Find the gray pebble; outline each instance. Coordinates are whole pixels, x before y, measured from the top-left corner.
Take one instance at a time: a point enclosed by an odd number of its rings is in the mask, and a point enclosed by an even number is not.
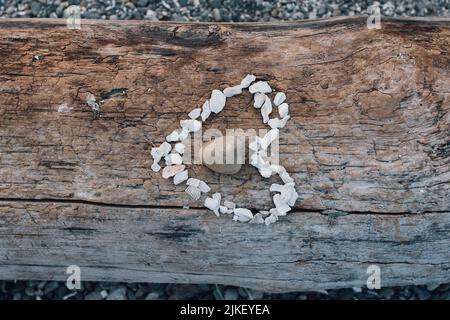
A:
[[[215,8],[212,13],[215,21],[221,21],[222,17],[221,19],[221,14],[219,9]]]
[[[237,300],[239,297],[238,291],[234,288],[227,288],[224,293],[223,296],[225,300]]]
[[[124,286],[122,285],[112,290],[109,294],[107,298],[107,300],[126,300],[127,288]]]

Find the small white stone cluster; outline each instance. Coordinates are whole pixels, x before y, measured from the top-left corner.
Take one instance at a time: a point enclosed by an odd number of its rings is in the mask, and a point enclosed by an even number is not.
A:
[[[180,121],[181,129],[173,131],[159,147],[152,148],[151,153],[154,160],[151,169],[158,173],[161,169],[159,163],[163,157],[166,165],[162,171],[163,178],[167,179],[173,177],[173,181],[176,186],[186,180],[186,192],[193,200],[199,200],[202,193],[207,194],[211,189],[204,181],[194,178],[189,178],[188,172],[182,162],[182,158],[185,148],[183,142],[190,134],[200,130],[203,122],[207,120],[212,113],[220,113],[226,105],[226,99],[242,93],[242,90],[247,88],[254,96],[253,107],[261,110],[263,122],[272,128],[262,137],[256,137],[254,141],[250,143],[250,164],[257,168],[259,172],[264,178],[268,178],[275,174],[279,176],[284,184],[274,184],[270,185],[270,191],[276,193],[273,197],[274,208],[254,214],[247,208],[237,208],[235,203],[227,200],[222,201],[221,193],[215,193],[205,199],[204,206],[212,211],[218,216],[222,214],[233,214],[233,220],[242,222],[271,224],[277,221],[279,216],[285,216],[295,204],[298,197],[294,181],[283,166],[270,163],[267,153],[267,149],[279,137],[279,129],[284,127],[289,119],[289,106],[285,101],[287,96],[282,92],[276,93],[272,104],[271,100],[267,94],[272,93],[272,89],[268,83],[264,81],[255,82],[256,78],[254,75],[247,75],[240,84],[223,90],[213,90],[210,97],[201,108],[197,108],[188,113],[189,119]],[[278,108],[279,118],[269,118],[273,110],[273,104]],[[174,147],[169,143],[175,143]]]

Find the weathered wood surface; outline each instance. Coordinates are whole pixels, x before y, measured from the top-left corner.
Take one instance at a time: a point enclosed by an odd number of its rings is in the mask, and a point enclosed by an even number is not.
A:
[[[450,19],[383,19],[381,30],[367,30],[364,17],[277,24],[200,24],[84,21],[81,30],[68,30],[62,20],[0,20],[0,267],[0,278],[64,278],[67,264],[81,265],[84,279],[140,281],[226,283],[278,291],[356,286],[366,283],[366,267],[373,263],[381,265],[383,285],[450,281],[450,172],[449,167]],[[176,186],[151,171],[149,149],[163,140],[194,107],[200,106],[213,89],[235,84],[250,72],[288,94],[292,118],[281,133],[281,162],[295,179],[301,199],[292,214],[271,227],[231,223],[230,217],[217,218],[189,200],[182,186]],[[261,209],[271,205],[267,186],[277,179],[262,179],[248,164],[237,176],[222,176],[196,164],[190,168],[194,174],[240,205]],[[224,111],[207,123],[205,128],[264,128],[248,93],[230,100]],[[97,114],[85,102],[90,93],[103,102]],[[331,217],[337,212],[346,216]]]

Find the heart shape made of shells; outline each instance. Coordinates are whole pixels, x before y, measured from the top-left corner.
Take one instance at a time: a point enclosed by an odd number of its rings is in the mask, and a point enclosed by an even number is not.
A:
[[[295,204],[298,198],[294,181],[283,166],[271,163],[267,155],[267,149],[279,136],[279,129],[284,127],[289,119],[289,106],[285,101],[287,96],[282,92],[277,92],[273,100],[273,104],[277,107],[280,118],[268,118],[272,112],[272,102],[268,95],[273,90],[266,81],[256,81],[256,76],[248,74],[239,85],[229,87],[223,90],[213,90],[210,97],[201,108],[197,108],[188,113],[189,119],[180,121],[181,130],[175,130],[166,137],[166,141],[159,146],[151,149],[151,155],[154,159],[151,169],[156,172],[161,171],[160,161],[163,157],[166,165],[162,171],[163,178],[167,179],[172,177],[175,185],[186,182],[186,193],[195,200],[199,200],[202,193],[208,194],[211,190],[207,183],[199,179],[189,177],[188,172],[185,168],[182,156],[185,150],[184,140],[188,138],[190,134],[199,131],[202,127],[202,122],[205,122],[212,113],[220,113],[225,107],[226,99],[241,94],[244,89],[248,89],[253,96],[253,107],[261,110],[263,122],[272,128],[262,137],[256,136],[254,141],[249,144],[250,154],[250,164],[255,167],[264,178],[268,178],[275,174],[279,176],[284,184],[272,184],[269,192],[274,192],[273,199],[274,207],[268,211],[262,210],[254,214],[250,209],[237,207],[232,201],[226,200],[222,201],[222,195],[217,192],[206,198],[203,205],[212,211],[218,216],[222,214],[233,214],[233,220],[242,222],[271,224],[277,221],[280,216],[285,216]]]

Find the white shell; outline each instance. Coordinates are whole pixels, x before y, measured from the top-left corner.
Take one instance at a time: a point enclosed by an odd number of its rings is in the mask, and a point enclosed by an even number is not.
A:
[[[201,118],[203,122],[207,120],[211,113],[210,105],[209,104],[209,100],[206,100],[202,107]]]
[[[266,96],[265,99],[265,100],[261,108],[261,113],[263,118],[263,122],[266,123],[269,121],[269,116],[272,111],[272,104],[270,98]]]
[[[287,116],[288,116],[289,112],[289,105],[286,103],[282,103],[282,104],[278,106],[278,112],[281,118],[283,118]]]
[[[189,178],[187,181],[187,185],[190,186],[199,187],[200,181],[199,179],[193,178]]]
[[[224,88],[223,94],[224,92],[225,97],[232,97],[234,96],[242,93],[242,87],[240,85],[236,85],[238,86],[229,87],[225,89]]]
[[[181,127],[189,132],[196,132],[200,130],[202,126],[202,124],[200,121],[192,119],[188,119],[186,120],[181,120],[180,123]]]
[[[167,166],[175,165],[179,165],[182,164],[182,158],[179,154],[175,153],[171,153],[165,156],[165,162]]]
[[[201,192],[206,193],[207,193],[211,190],[210,187],[203,181],[201,179],[198,187],[199,188]]]
[[[249,89],[250,93],[254,94],[254,93],[258,92],[265,93],[271,93],[272,91],[272,90],[268,83],[264,81],[258,81],[250,86]]]
[[[263,217],[262,217],[261,213],[258,213],[254,215],[254,217],[248,222],[250,223],[263,224],[265,222]]]
[[[224,107],[226,102],[226,98],[223,92],[219,90],[213,90],[211,96],[209,103],[210,108],[212,112],[216,113],[216,114],[222,111]]]
[[[279,194],[275,194],[273,197],[273,201],[274,203],[279,216],[284,216],[288,212],[292,209],[291,208],[287,203],[282,201],[281,199],[281,195]]]
[[[216,199],[208,197],[205,200],[204,204],[206,208],[210,209],[212,211],[217,215],[215,216],[219,216],[219,214],[218,209],[220,205],[220,201]]]
[[[177,164],[179,165],[169,165],[165,167],[162,171],[162,177],[165,179],[167,179],[174,176],[185,169],[185,165]]]
[[[174,149],[177,153],[182,154],[185,152],[185,145],[182,143],[180,142],[175,144]]]
[[[289,115],[280,120],[279,118],[275,118],[271,119],[268,121],[268,125],[272,128],[282,128],[286,125],[287,121],[291,118],[290,117]]]
[[[249,74],[241,81],[240,85],[243,89],[246,88],[248,88],[251,84],[252,83],[256,80],[256,77],[254,75],[250,74]]]
[[[187,115],[190,117],[190,118],[195,120],[196,119],[199,117],[202,111],[202,109],[201,108],[197,108],[193,110]]]
[[[264,93],[259,93],[259,92],[254,95],[254,105],[253,103],[254,108],[259,109],[263,104],[265,102],[266,96]]]
[[[221,198],[221,194],[219,193],[214,193],[212,196],[212,198],[218,200],[220,204]]]
[[[185,191],[192,199],[196,201],[200,199],[201,195],[201,191],[196,187],[191,185],[185,189]]]
[[[281,92],[279,92],[275,95],[274,102],[275,106],[279,106],[281,104],[285,101],[286,97],[285,93]]]
[[[234,209],[234,213],[233,220],[236,221],[247,222],[251,220],[253,217],[253,215],[251,211],[245,208],[236,208]]]
[[[263,211],[265,210],[258,212],[264,217],[268,216],[270,213],[269,211]]]
[[[223,214],[227,213],[228,210],[226,206],[219,206],[219,212]]]
[[[269,215],[269,216],[265,218],[265,225],[267,226],[271,224],[276,222],[278,219],[276,215],[274,214],[273,214]]]
[[[177,185],[184,181],[188,179],[188,171],[186,170],[183,171],[178,173],[174,176],[173,181],[175,185]]]
[[[227,200],[224,201],[224,207],[225,205],[228,209],[232,209],[236,208],[236,204],[234,202]]]

